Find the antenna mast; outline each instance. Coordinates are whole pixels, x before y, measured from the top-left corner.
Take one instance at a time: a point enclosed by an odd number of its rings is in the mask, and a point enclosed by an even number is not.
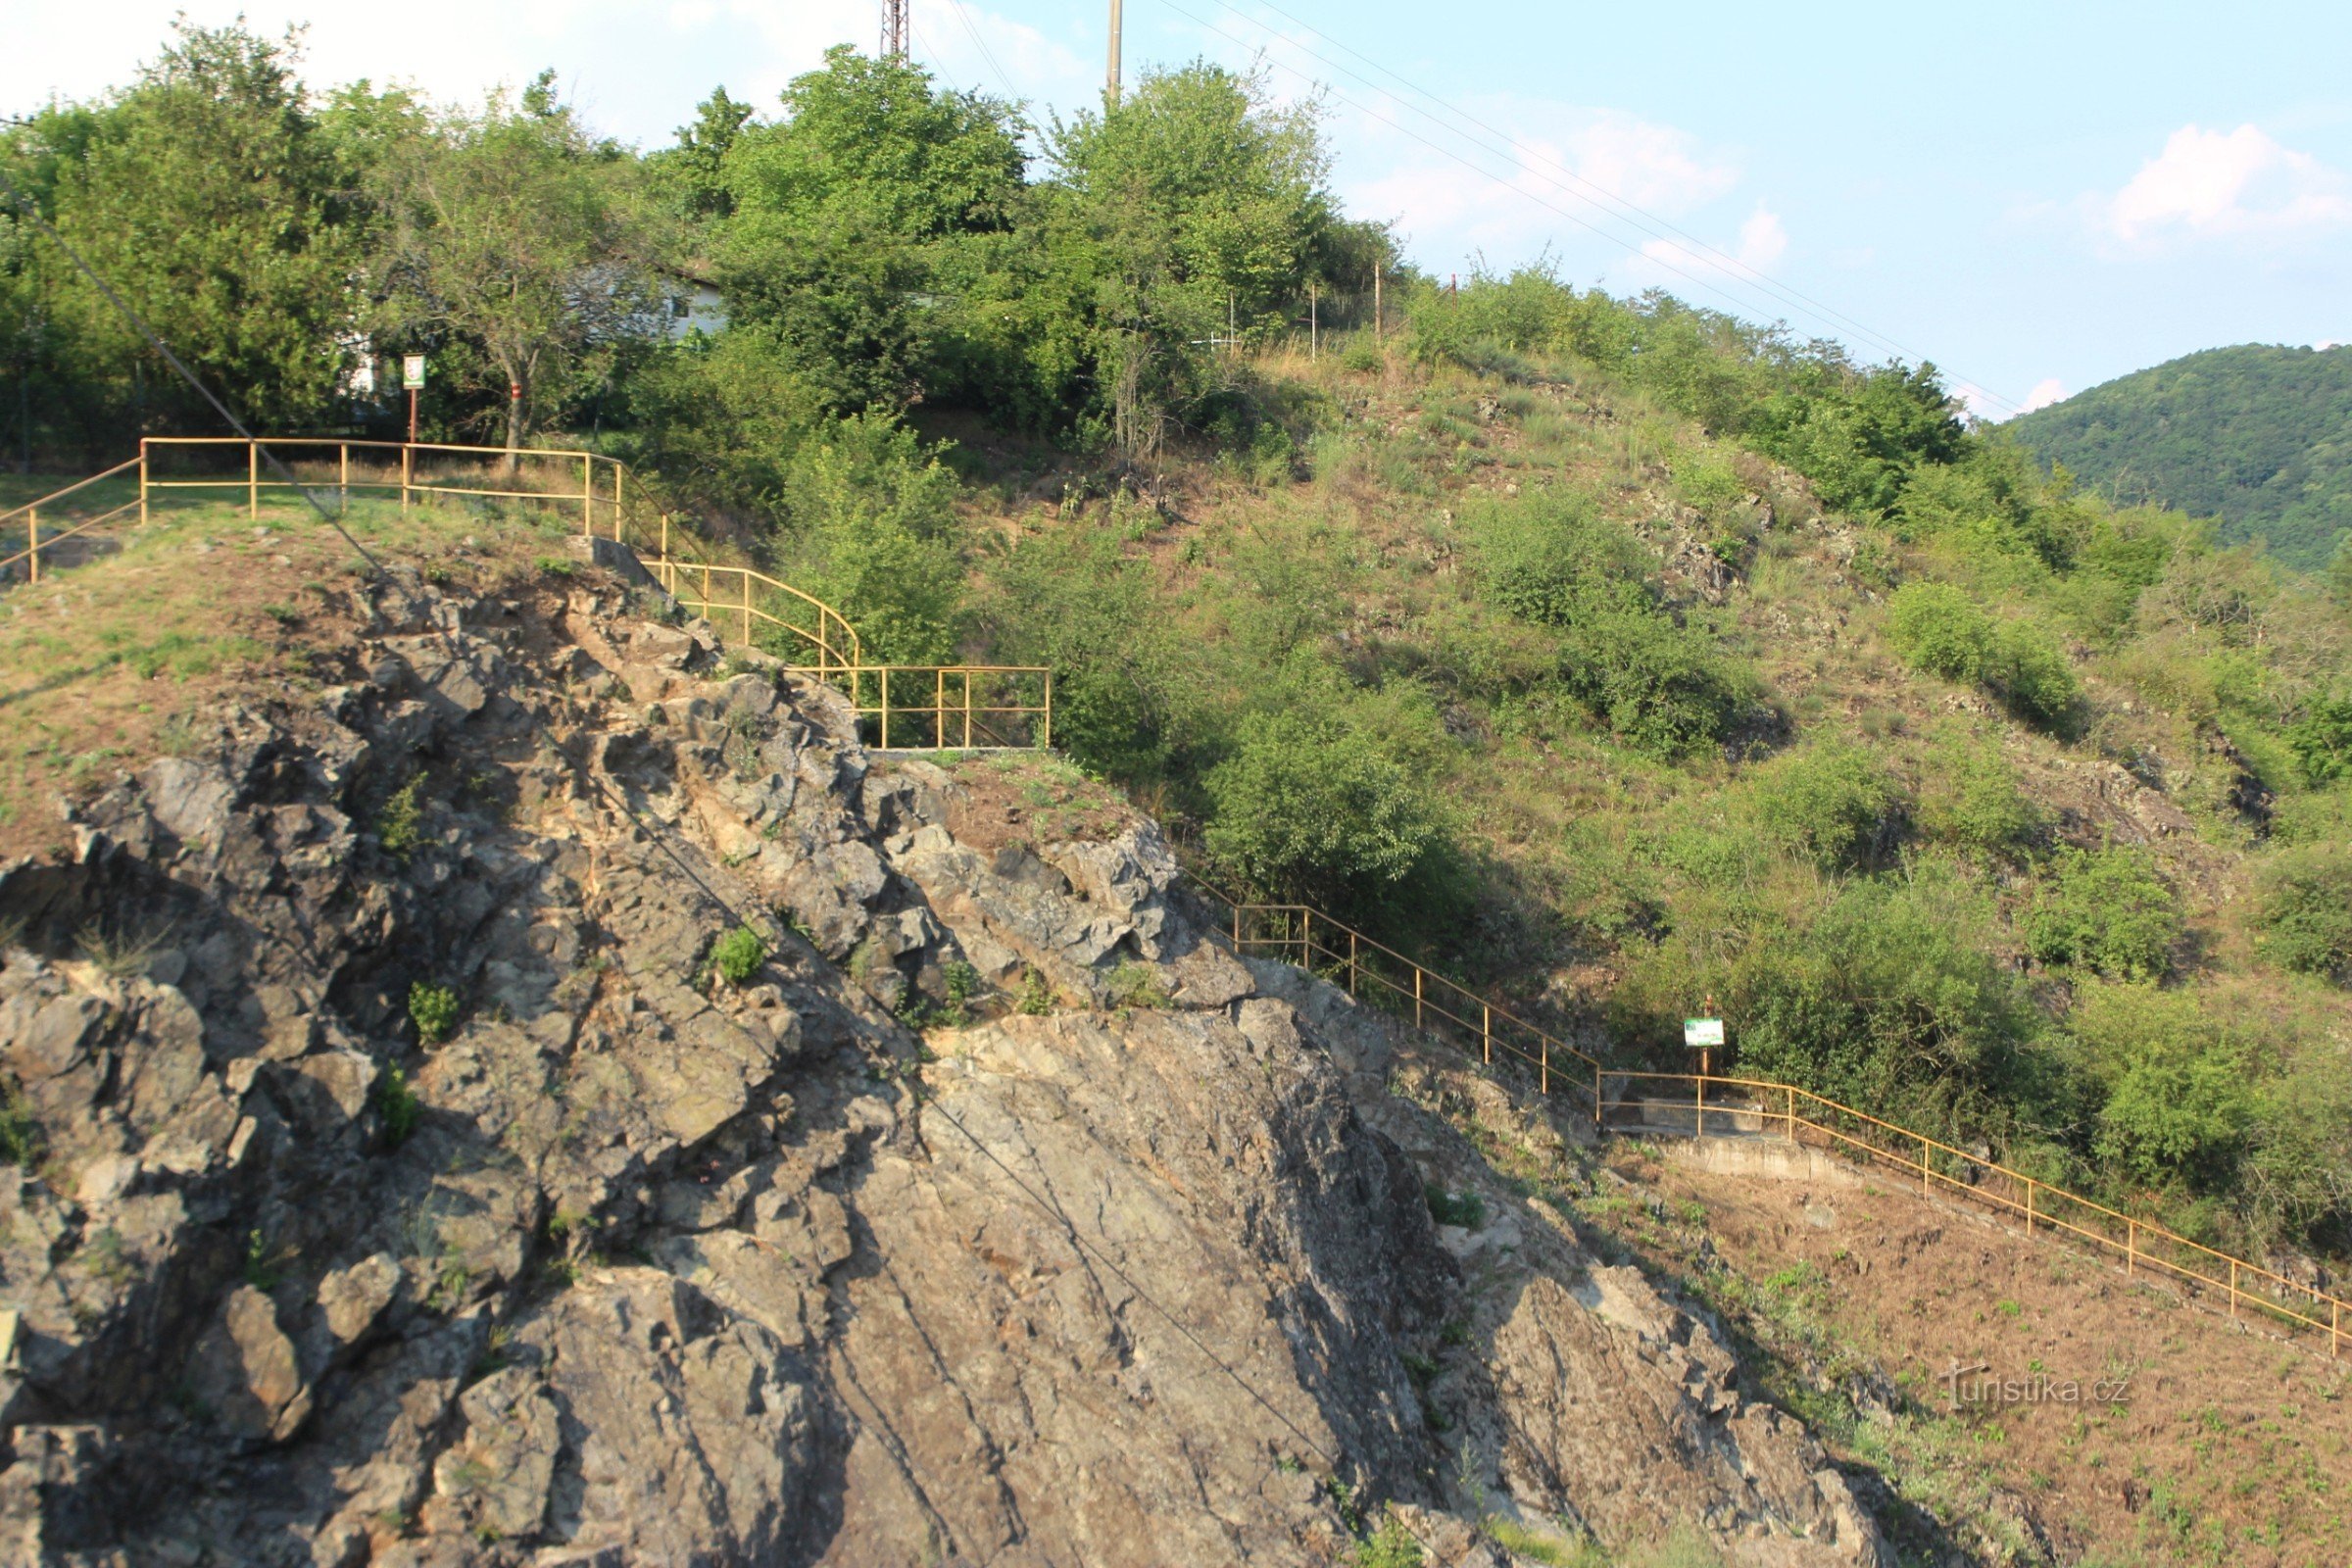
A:
[[[1108,40],[1106,87],[1108,101],[1114,106],[1119,101],[1121,88],[1121,49],[1122,16],[1121,0],[1109,0],[1108,17]]]
[[[881,50],[882,58],[904,62],[907,55],[909,24],[909,0],[883,0]]]

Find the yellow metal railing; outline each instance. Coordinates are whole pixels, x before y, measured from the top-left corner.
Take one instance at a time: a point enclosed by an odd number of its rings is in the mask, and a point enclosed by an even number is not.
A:
[[[1042,667],[981,664],[908,665],[868,662],[856,630],[840,612],[814,596],[744,563],[720,559],[729,553],[694,533],[624,463],[605,455],[561,448],[507,449],[445,443],[400,443],[334,438],[148,437],[135,459],[0,515],[0,525],[23,520],[27,546],[0,561],[0,572],[21,562],[37,581],[44,554],[62,541],[132,516],[146,523],[153,504],[180,492],[242,494],[250,516],[258,518],[265,492],[332,490],[345,504],[353,494],[397,495],[403,508],[453,498],[528,502],[576,515],[580,533],[627,544],[665,592],[749,648],[779,639],[790,669],[840,686],[859,719],[884,749],[974,749],[1050,747],[1052,740],[1053,674]],[[136,471],[137,497],[44,537],[40,514],[82,490]],[[226,456],[227,466],[190,471],[172,465]],[[265,451],[285,466],[289,480],[265,464]]]
[[[1512,1060],[1531,1070],[1541,1095],[1566,1094],[1600,1133],[1611,1129],[1613,1112],[1639,1111],[1640,1129],[1721,1136],[1781,1131],[1790,1142],[1824,1147],[1915,1175],[1924,1193],[1960,1195],[2023,1222],[2028,1236],[2071,1237],[2124,1260],[2129,1274],[2151,1273],[2226,1299],[2232,1318],[2251,1312],[2290,1329],[2326,1335],[2331,1357],[2352,1346],[2352,1300],[2182,1236],[2175,1231],[1793,1085],[1711,1074],[1619,1071],[1346,924],[1306,906],[1247,904],[1192,879],[1229,912],[1235,952],[1277,957],[1385,1004],[1384,1009],[1477,1055],[1483,1066]],[[1647,1121],[1657,1111],[1687,1123],[1687,1128]]]

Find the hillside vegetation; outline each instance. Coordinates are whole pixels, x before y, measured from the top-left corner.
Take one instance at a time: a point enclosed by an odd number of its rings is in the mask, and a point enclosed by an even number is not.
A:
[[[346,399],[317,361],[272,350],[324,319],[434,355],[433,431],[509,437],[559,427],[634,461],[671,496],[849,614],[878,658],[987,657],[1055,667],[1057,742],[1170,823],[1204,874],[1242,894],[1309,900],[1517,999],[1618,1061],[1682,1060],[1677,1021],[1712,996],[1730,1020],[1736,1066],[1800,1082],[2236,1247],[2352,1251],[2352,575],[2302,576],[2184,511],[2119,505],[2045,474],[2016,439],[1966,424],[1932,366],[1876,365],[1656,295],[1619,300],[1531,270],[1444,290],[1396,263],[1387,230],[1339,212],[1313,118],[1206,64],[1149,74],[1117,105],[1034,133],[1016,109],[839,49],[766,119],[717,92],[674,147],[642,156],[594,137],[542,82],[463,114],[360,85],[313,97],[282,51],[241,32],[188,31],[124,94],[51,110],[7,144],[62,230],[99,241],[164,220],[188,249],[119,246],[98,259],[244,405],[283,423],[387,420],[391,406]],[[5,281],[28,307],[11,371],[61,392],[25,443],[64,453],[195,417],[56,260],[19,230]],[[172,155],[200,132],[257,159],[263,181],[109,181],[109,160]],[[1291,310],[1307,289],[1354,293],[1378,275],[1395,310],[1306,351]],[[679,275],[716,279],[730,324],[673,341],[660,323]],[[469,219],[528,200],[540,220],[521,233]]]
[[[2127,501],[2148,501],[2222,520],[2228,542],[2263,541],[2279,560],[2307,570],[2328,567],[2352,522],[2352,349],[2243,345],[2199,352],[2107,382],[2015,420],[2007,427],[2046,464],[2059,463],[2081,482]]]

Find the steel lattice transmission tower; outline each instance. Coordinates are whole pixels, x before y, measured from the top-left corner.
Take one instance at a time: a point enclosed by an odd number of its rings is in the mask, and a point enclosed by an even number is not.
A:
[[[907,57],[909,25],[908,0],[883,0],[881,52],[884,58],[903,61]]]

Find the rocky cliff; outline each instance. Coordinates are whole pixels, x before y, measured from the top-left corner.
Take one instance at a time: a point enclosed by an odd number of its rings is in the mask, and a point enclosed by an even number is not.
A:
[[[1343,1563],[1385,1516],[1438,1562],[1506,1562],[1483,1522],[1623,1546],[1691,1524],[1734,1563],[1879,1563],[1887,1553],[1842,1478],[1793,1420],[1741,1396],[1733,1359],[1704,1322],[1586,1250],[1569,1219],[1502,1185],[1444,1120],[1392,1090],[1437,1080],[1411,1037],[1297,972],[1234,958],[1182,893],[1158,831],[1040,760],[895,760],[865,753],[839,699],[715,642],[617,577],[597,570],[488,598],[402,578],[354,597],[355,640],[319,654],[321,687],[258,692],[79,811],[77,855],[0,867],[0,1137],[17,1160],[0,1168],[0,1560],[69,1564]],[[1494,1090],[1448,1078],[1530,1140],[1561,1134]],[[1427,1186],[1483,1196],[1438,1227]]]

